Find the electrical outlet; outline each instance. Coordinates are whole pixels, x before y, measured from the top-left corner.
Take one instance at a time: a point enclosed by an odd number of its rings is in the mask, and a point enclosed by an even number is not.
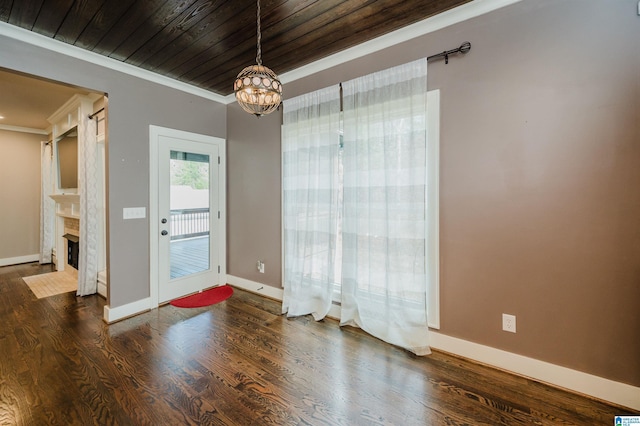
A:
[[[509,332],[516,333],[516,316],[514,315],[506,314],[502,314],[502,330],[505,331]]]
[[[258,261],[256,267],[257,265],[257,269],[260,273],[264,273],[265,271],[265,266],[264,262],[260,261]]]

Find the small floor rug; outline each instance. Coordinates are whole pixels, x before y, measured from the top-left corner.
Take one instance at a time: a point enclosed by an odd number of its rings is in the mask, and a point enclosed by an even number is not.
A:
[[[61,271],[49,273],[31,276],[22,278],[36,297],[39,298],[43,298],[59,294],[78,290],[78,285],[77,278],[67,272]]]
[[[192,308],[203,307],[215,304],[228,299],[233,293],[233,289],[228,285],[223,285],[206,290],[195,294],[171,301],[170,304],[177,307],[184,308]]]

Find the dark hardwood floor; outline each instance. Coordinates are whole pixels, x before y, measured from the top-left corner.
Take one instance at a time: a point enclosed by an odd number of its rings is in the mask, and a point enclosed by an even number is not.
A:
[[[97,296],[78,298],[72,292],[37,300],[20,277],[51,271],[49,267],[29,264],[0,268],[0,425],[173,425],[194,424],[233,425],[451,425],[612,425],[615,414],[631,414],[619,407],[615,407],[441,353],[419,358],[350,327],[341,328],[333,321],[316,322],[309,318],[287,319],[279,314],[281,304],[237,289],[227,301],[207,308],[181,309],[169,305],[108,326],[101,319],[105,301]]]

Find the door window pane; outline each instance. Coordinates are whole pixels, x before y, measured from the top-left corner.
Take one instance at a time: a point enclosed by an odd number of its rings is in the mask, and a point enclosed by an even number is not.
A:
[[[210,176],[209,155],[184,152],[171,150],[170,155],[170,261],[171,271],[170,278],[174,279],[209,270],[210,266],[209,240],[210,236],[210,211],[209,188]]]

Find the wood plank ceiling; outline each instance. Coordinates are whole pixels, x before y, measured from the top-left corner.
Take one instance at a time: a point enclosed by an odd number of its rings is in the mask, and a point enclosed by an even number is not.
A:
[[[256,1],[250,0],[0,0],[0,20],[60,41],[223,95],[233,93],[233,80],[243,67],[256,63]],[[261,0],[262,46],[263,63],[279,74],[286,72],[462,4],[471,0]]]

